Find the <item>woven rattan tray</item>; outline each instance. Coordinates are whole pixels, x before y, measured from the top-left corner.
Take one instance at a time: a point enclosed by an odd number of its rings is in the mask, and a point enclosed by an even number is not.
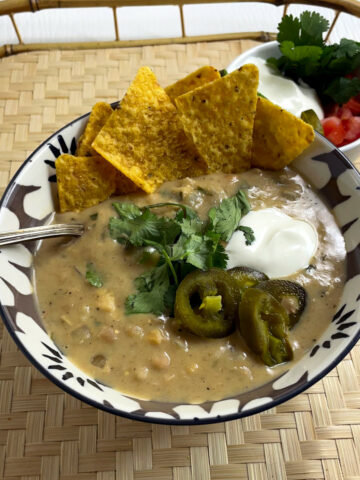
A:
[[[7,480],[166,480],[307,479],[360,479],[360,346],[356,346],[343,362],[326,377],[304,393],[282,405],[258,415],[224,424],[172,427],[134,422],[99,411],[64,393],[34,369],[19,350],[1,323],[0,396],[0,478]],[[96,100],[114,101],[121,97],[139,65],[151,65],[162,84],[166,85],[205,63],[221,67],[255,42],[243,41],[85,51],[56,51],[14,55],[0,60],[0,194],[4,190],[11,177],[32,150],[58,128],[89,110]]]

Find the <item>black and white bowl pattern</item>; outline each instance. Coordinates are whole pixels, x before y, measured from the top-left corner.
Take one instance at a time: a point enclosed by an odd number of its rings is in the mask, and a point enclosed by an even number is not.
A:
[[[28,358],[43,374],[68,393],[100,409],[134,419],[158,423],[179,424],[209,423],[234,419],[261,412],[293,397],[309,387],[333,369],[356,343],[360,335],[360,177],[350,162],[322,136],[317,135],[314,144],[294,162],[295,168],[310,181],[327,202],[334,214],[344,236],[347,253],[347,276],[343,294],[335,316],[329,319],[329,326],[313,348],[284,374],[265,385],[232,398],[196,405],[146,401],[127,396],[89,377],[64,356],[44,330],[38,309],[33,280],[32,257],[36,247],[35,242],[0,248],[0,313],[7,328],[18,346]],[[56,208],[57,201],[56,190],[55,159],[62,152],[75,152],[76,142],[84,127],[89,115],[85,115],[59,130],[32,153],[11,181],[0,203],[0,231],[4,231],[41,225],[49,222]]]

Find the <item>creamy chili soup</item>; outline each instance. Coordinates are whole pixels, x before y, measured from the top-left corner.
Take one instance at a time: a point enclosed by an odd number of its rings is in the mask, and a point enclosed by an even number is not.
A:
[[[86,226],[86,232],[81,238],[72,240],[45,240],[35,258],[36,285],[41,313],[46,329],[59,347],[75,364],[89,375],[122,392],[139,398],[192,403],[221,399],[261,385],[280,375],[307,352],[327,327],[339,301],[343,286],[345,250],[343,238],[330,211],[300,175],[288,168],[278,172],[270,172],[253,169],[238,175],[218,174],[166,183],[152,195],[136,194],[121,198],[141,206],[162,202],[180,202],[190,206],[203,216],[223,199],[235,194],[239,188],[246,189],[253,210],[275,207],[293,218],[305,220],[313,225],[318,233],[319,243],[316,253],[307,267],[286,278],[300,283],[307,291],[307,304],[299,322],[288,334],[295,358],[290,362],[269,368],[247,347],[237,330],[228,337],[215,339],[197,337],[180,328],[176,320],[151,314],[126,315],[124,304],[127,296],[135,292],[133,281],[149,267],[139,263],[140,249],[128,249],[111,239],[108,232],[109,218],[115,215],[112,205],[113,199],[79,213],[56,214],[53,223],[83,222]],[[85,270],[90,261],[102,272],[103,288],[94,288],[85,279]],[[173,210],[162,209],[161,214],[173,214]]]

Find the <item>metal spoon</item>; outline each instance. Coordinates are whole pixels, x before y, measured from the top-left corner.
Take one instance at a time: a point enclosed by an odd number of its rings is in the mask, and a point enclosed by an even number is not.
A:
[[[15,231],[0,233],[0,247],[2,246],[36,240],[53,237],[66,236],[81,236],[84,231],[84,225],[80,224],[56,224],[54,225],[47,225],[36,227],[17,230]]]

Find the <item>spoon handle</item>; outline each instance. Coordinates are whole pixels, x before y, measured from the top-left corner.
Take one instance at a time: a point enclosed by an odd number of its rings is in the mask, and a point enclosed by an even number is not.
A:
[[[29,241],[53,237],[66,236],[81,236],[84,231],[84,225],[80,224],[56,224],[54,225],[46,225],[37,227],[22,229],[15,231],[0,233],[0,246],[2,246]]]

